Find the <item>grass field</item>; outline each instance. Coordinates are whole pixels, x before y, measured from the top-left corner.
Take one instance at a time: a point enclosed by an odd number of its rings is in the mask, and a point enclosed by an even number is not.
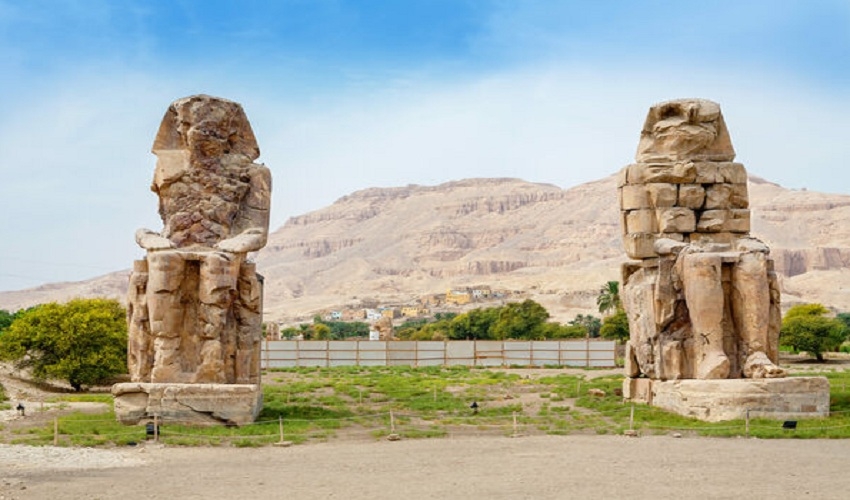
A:
[[[170,424],[159,427],[159,439],[169,445],[260,446],[283,442],[303,443],[345,439],[383,439],[392,434],[402,438],[435,438],[466,435],[597,434],[618,434],[632,428],[642,433],[676,433],[709,436],[747,436],[765,438],[850,438],[850,371],[810,370],[800,374],[827,376],[831,385],[831,417],[800,420],[796,431],[785,430],[776,420],[760,419],[707,423],[642,405],[625,404],[619,394],[622,375],[601,375],[591,370],[566,373],[558,369],[522,370],[496,370],[459,367],[408,368],[404,367],[278,368],[264,373],[264,406],[256,423],[239,427],[213,426],[204,427]],[[68,413],[55,418],[34,419],[26,425],[10,425],[0,431],[2,442],[42,445],[51,444],[78,446],[110,446],[131,444],[147,438],[144,426],[120,426],[110,410]],[[112,406],[109,394],[58,395],[52,403],[60,406],[75,403],[106,403],[101,409]]]

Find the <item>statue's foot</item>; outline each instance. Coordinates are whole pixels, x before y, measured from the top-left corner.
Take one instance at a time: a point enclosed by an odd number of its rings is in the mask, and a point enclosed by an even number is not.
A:
[[[786,374],[785,370],[774,364],[767,356],[764,352],[756,352],[749,355],[745,363],[743,370],[744,377],[756,379],[767,378],[784,378]]]
[[[721,353],[708,353],[700,360],[696,375],[698,379],[724,379],[728,377],[730,370],[730,362],[727,356]]]

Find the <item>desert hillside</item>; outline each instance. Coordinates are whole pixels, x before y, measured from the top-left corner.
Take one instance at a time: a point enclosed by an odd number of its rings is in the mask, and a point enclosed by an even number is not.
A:
[[[545,305],[555,318],[565,322],[579,313],[594,313],[596,291],[605,281],[618,279],[619,264],[626,258],[621,248],[615,176],[567,189],[515,179],[467,179],[438,185],[364,189],[343,197],[330,206],[292,218],[270,236],[269,245],[254,257],[266,281],[265,313],[268,319],[288,321],[311,318],[312,314],[348,306],[408,304],[450,288],[481,286],[521,292]],[[820,302],[836,310],[850,311],[850,223],[850,195],[828,194],[786,188],[752,176],[749,185],[754,235],[770,244],[783,289],[783,303]],[[37,303],[80,296],[102,295],[123,297],[127,270],[77,283],[52,284],[28,290],[0,293],[0,308],[15,309]]]

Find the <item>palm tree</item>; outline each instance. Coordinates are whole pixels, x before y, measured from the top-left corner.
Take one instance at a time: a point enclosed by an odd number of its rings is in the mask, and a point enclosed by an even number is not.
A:
[[[619,282],[615,281],[609,281],[601,287],[597,300],[598,311],[602,314],[612,310],[620,310],[622,305],[619,293]]]

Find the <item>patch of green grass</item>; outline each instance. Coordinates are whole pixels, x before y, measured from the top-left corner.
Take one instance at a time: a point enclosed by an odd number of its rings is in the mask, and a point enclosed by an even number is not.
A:
[[[394,432],[405,438],[432,438],[458,433],[506,435],[534,433],[563,434],[618,434],[630,428],[649,434],[679,433],[703,436],[743,436],[747,431],[744,420],[716,423],[703,422],[644,405],[625,403],[616,393],[622,386],[621,375],[589,378],[579,375],[552,374],[536,378],[522,377],[508,370],[461,367],[391,367],[288,368],[271,370],[264,380],[264,406],[256,423],[237,427],[163,424],[160,429],[163,443],[179,446],[203,445],[244,447],[265,446],[282,440],[300,443],[326,441],[361,432],[381,439]],[[751,419],[748,436],[767,438],[850,438],[850,372],[839,371],[834,365],[804,373],[828,377],[831,389],[831,417],[799,421],[796,431],[781,429],[781,420]],[[116,446],[145,440],[145,426],[124,426],[117,423],[111,410],[95,414],[76,413],[59,418],[59,445],[90,446]],[[53,424],[4,432],[7,441],[41,445],[53,444]],[[55,403],[94,402],[112,403],[110,394],[66,394],[50,400]],[[479,404],[477,414],[469,407],[473,400]]]
[[[108,393],[71,393],[49,398],[45,402],[57,403],[66,402],[88,402],[103,403],[112,405],[113,401],[113,396]]]

